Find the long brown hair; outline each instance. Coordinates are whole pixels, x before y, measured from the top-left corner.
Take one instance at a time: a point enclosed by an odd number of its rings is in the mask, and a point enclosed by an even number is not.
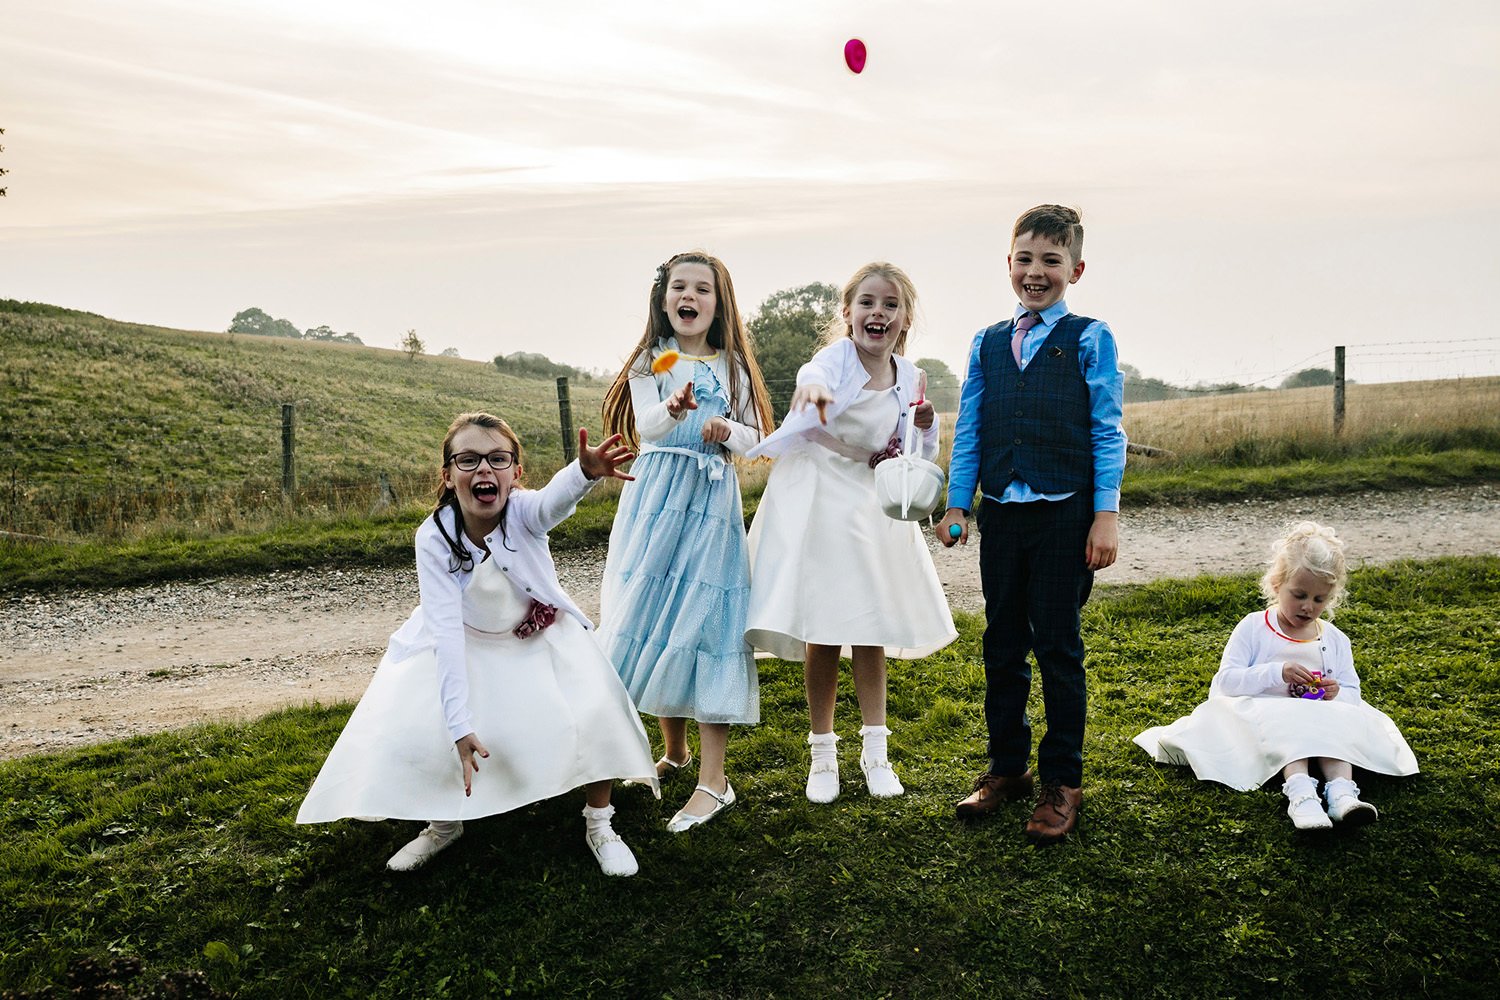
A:
[[[606,394],[602,410],[605,434],[620,434],[633,450],[639,445],[629,387],[630,378],[650,372],[651,349],[666,342],[674,334],[664,308],[664,300],[673,267],[683,263],[705,264],[714,272],[716,309],[708,334],[708,346],[725,353],[731,415],[738,413],[741,401],[747,394],[762,433],[769,433],[773,424],[768,392],[737,304],[731,278],[723,262],[700,249],[676,254],[658,267],[650,291],[647,321],[644,334]],[[741,367],[748,376],[748,385],[742,385]]]
[[[434,521],[450,549],[450,572],[457,572],[462,568],[473,568],[473,557],[465,542],[465,528],[463,514],[454,489],[442,477],[452,458],[452,443],[458,432],[470,425],[497,431],[510,441],[515,455],[514,463],[518,483],[522,468],[522,447],[518,436],[505,420],[488,413],[475,411],[460,414],[452,422],[442,442],[442,462],[439,472],[438,497],[432,515]],[[456,534],[450,537],[437,514],[445,507],[451,507],[455,518]],[[508,504],[501,512],[500,526],[503,543],[509,548],[505,523]]]

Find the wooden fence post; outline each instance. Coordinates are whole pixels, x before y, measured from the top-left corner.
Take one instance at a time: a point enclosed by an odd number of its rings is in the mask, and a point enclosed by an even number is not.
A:
[[[285,496],[295,499],[297,484],[295,464],[295,403],[283,403],[282,408],[282,491]]]
[[[568,377],[562,376],[556,379],[564,463],[571,463],[575,457],[574,431],[572,421]]]
[[[1335,346],[1335,352],[1333,398],[1333,423],[1335,436],[1341,435],[1343,429],[1345,417],[1345,346]]]

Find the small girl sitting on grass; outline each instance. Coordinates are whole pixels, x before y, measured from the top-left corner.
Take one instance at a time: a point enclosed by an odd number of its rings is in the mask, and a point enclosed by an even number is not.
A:
[[[1353,778],[1353,764],[1376,773],[1405,776],[1418,772],[1416,758],[1390,718],[1363,701],[1348,637],[1327,619],[1343,597],[1347,575],[1343,544],[1333,529],[1305,520],[1274,544],[1271,563],[1260,584],[1269,606],[1242,619],[1229,639],[1206,701],[1191,714],[1167,726],[1150,728],[1134,740],[1159,762],[1191,765],[1197,778],[1220,782],[1238,790],[1253,790],[1280,771],[1289,816],[1298,830],[1325,829],[1337,822],[1356,827],[1378,819],[1376,807],[1362,800]],[[1314,761],[1325,782],[1321,800],[1312,770]]]

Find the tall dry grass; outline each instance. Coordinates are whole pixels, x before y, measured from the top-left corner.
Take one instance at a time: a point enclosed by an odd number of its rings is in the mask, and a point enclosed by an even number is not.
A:
[[[1500,448],[1500,377],[1347,385],[1342,433],[1334,433],[1333,387],[1276,390],[1130,404],[1125,407],[1124,422],[1132,442],[1170,450],[1182,461],[1246,464],[1388,452],[1433,451],[1462,447]]]

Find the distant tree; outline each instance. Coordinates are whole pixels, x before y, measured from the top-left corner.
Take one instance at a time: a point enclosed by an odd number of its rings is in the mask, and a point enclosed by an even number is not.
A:
[[[338,343],[357,345],[363,346],[363,341],[351,332],[342,334],[337,333],[330,327],[325,324],[306,330],[303,335],[304,339],[311,341]]]
[[[581,382],[593,382],[593,373],[562,363],[553,361],[542,354],[529,352],[515,352],[508,355],[498,355],[493,358],[493,363],[500,372],[524,378],[544,378],[555,379],[559,377],[566,377]]]
[[[1124,403],[1148,402],[1182,398],[1190,394],[1188,390],[1168,383],[1160,379],[1144,377],[1137,367],[1123,362],[1118,365],[1124,378]]]
[[[915,365],[927,373],[927,395],[939,413],[957,412],[960,396],[960,383],[957,377],[943,361],[930,358],[916,360]]]
[[[302,333],[296,326],[284,319],[273,318],[257,307],[250,307],[236,314],[227,332],[265,336],[301,339]]]
[[[451,346],[444,349],[438,356],[456,358],[461,356],[457,348]]]
[[[424,353],[426,345],[414,329],[409,329],[405,335],[398,343],[398,347],[407,354],[409,361],[414,361],[417,356]]]
[[[756,314],[747,323],[757,357],[770,394],[774,417],[779,422],[785,415],[794,392],[797,369],[815,354],[822,330],[837,312],[839,304],[839,291],[834,286],[819,282],[776,292],[764,301]]]
[[[1334,385],[1335,377],[1333,370],[1322,368],[1310,368],[1301,370],[1287,377],[1281,382],[1280,387],[1285,389],[1306,387],[1329,386]]]

